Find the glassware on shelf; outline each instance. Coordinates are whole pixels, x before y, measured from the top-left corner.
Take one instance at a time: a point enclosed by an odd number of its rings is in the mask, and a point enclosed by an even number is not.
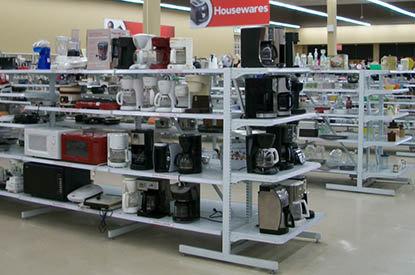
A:
[[[309,161],[315,159],[316,151],[316,147],[314,145],[310,144],[308,145],[307,145],[304,151],[305,156],[307,161]]]
[[[327,167],[330,169],[338,169],[342,162],[342,158],[343,154],[342,150],[338,149],[333,149],[329,154],[329,158],[326,163]]]

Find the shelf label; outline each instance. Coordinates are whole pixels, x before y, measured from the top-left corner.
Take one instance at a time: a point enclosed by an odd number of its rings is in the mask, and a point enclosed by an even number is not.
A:
[[[234,26],[257,25],[268,25],[270,22],[270,5],[268,0],[258,0],[254,1],[238,0],[191,0],[191,27],[194,28],[219,27],[224,26]]]

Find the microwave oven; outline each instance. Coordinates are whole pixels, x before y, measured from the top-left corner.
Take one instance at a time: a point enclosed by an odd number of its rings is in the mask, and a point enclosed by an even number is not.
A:
[[[61,134],[65,133],[77,131],[76,129],[60,128],[39,128],[26,128],[24,132],[24,151],[25,155],[30,156],[52,159],[61,160]]]
[[[61,201],[67,201],[68,194],[80,187],[91,183],[89,170],[85,170],[74,168],[64,167],[29,162],[24,164],[23,179],[24,177],[24,192],[36,197]]]
[[[62,147],[62,160],[89,164],[96,165],[100,164],[107,163],[107,132],[88,130],[81,131],[64,133],[63,133],[61,137]]]

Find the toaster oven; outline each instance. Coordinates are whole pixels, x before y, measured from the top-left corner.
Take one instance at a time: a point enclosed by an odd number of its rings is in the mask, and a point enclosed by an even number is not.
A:
[[[89,164],[96,165],[100,164],[107,163],[107,133],[100,131],[85,130],[83,131],[71,132],[62,134],[62,160]]]

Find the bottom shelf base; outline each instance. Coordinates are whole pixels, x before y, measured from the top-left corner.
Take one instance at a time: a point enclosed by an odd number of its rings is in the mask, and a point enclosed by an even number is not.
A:
[[[386,189],[369,187],[362,187],[345,185],[337,184],[326,184],[326,189],[331,190],[343,191],[352,192],[382,195],[391,196],[395,196],[396,194],[395,190],[390,189]]]

